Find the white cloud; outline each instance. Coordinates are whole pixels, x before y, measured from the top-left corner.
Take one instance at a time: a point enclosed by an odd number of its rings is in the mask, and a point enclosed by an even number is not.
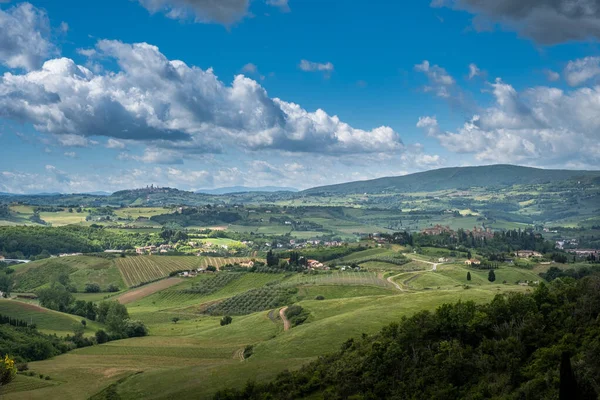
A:
[[[398,152],[404,148],[399,134],[390,128],[384,126],[367,131],[354,128],[322,110],[309,112],[298,105],[269,97],[265,89],[253,80],[238,74],[230,87],[219,81],[212,69],[204,70],[177,60],[170,61],[154,46],[143,43],[130,45],[115,41],[99,41],[95,50],[103,56],[115,59],[120,68],[117,72],[97,74],[67,58],[48,60],[41,69],[23,75],[7,73],[0,80],[0,117],[29,122],[40,132],[55,134],[64,146],[85,146],[90,136],[102,136],[113,139],[142,141],[171,151],[200,153],[221,152],[224,148],[239,147],[250,150],[267,149],[334,154],[370,152]]]
[[[322,63],[314,62],[302,59],[298,66],[302,71],[309,72],[323,72],[326,77],[329,77],[334,70],[334,65],[330,62]]]
[[[254,74],[255,73],[259,70],[258,69],[256,65],[252,63],[248,63],[242,67],[242,72]]]
[[[599,139],[600,125],[600,95],[600,87],[592,88],[583,88],[568,92],[556,88],[544,87],[530,88],[520,92],[498,79],[495,83],[490,84],[495,101],[494,105],[482,110],[481,115],[476,115],[455,132],[444,132],[439,128],[437,120],[433,117],[422,117],[416,125],[424,130],[428,135],[437,138],[444,147],[453,152],[460,153],[473,153],[477,161],[524,163],[536,165],[552,165],[565,166],[569,161],[589,165],[600,162],[600,143]]]
[[[600,57],[586,57],[569,62],[563,71],[565,79],[570,86],[578,86],[600,75]]]
[[[168,18],[184,20],[192,18],[195,22],[204,23],[209,23],[213,22],[226,25],[230,25],[244,18],[248,12],[249,0],[138,0],[141,5],[152,13],[160,12],[165,14]]]
[[[77,154],[74,152],[66,152],[65,151],[64,156],[71,158],[76,158]]]
[[[124,142],[111,138],[109,138],[106,144],[106,148],[113,149],[125,149],[126,146]]]
[[[469,74],[468,78],[471,79],[476,78],[474,77],[480,76],[482,75],[482,71],[480,70],[476,64],[472,63],[469,66]]]
[[[0,10],[0,62],[11,68],[22,68],[28,70],[32,70],[39,67],[46,58],[51,55],[56,53],[56,48],[49,42],[50,30],[50,26],[48,18],[45,12],[35,7],[29,3],[21,3],[6,10]]]
[[[560,78],[560,74],[554,71],[549,69],[546,69],[543,71],[548,81],[553,82],[555,82],[559,80]]]
[[[63,21],[59,26],[59,30],[63,33],[67,33],[69,29],[69,24]]]
[[[266,2],[267,4],[272,6],[277,7],[283,12],[290,12],[290,8],[288,2],[288,0],[267,0]]]
[[[430,65],[429,61],[425,60],[420,64],[415,65],[415,71],[424,73],[427,77],[429,81],[429,86],[425,86],[424,90],[428,92],[433,91],[438,97],[447,98],[451,97],[450,89],[454,86],[455,82],[453,77],[449,75],[445,69],[437,65]]]

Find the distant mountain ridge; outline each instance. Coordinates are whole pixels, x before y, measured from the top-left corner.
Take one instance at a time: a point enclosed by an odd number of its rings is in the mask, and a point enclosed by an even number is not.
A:
[[[475,187],[499,187],[523,184],[536,184],[549,183],[580,178],[600,178],[600,171],[566,170],[552,170],[501,164],[485,166],[444,168],[395,177],[388,177],[317,187],[305,190],[299,193],[308,195],[327,194],[349,194],[393,192],[431,192],[441,190]]]
[[[212,189],[204,189],[198,190],[194,193],[210,194],[215,195],[221,195],[238,193],[255,192],[280,192],[284,191],[291,192],[298,192],[298,189],[289,187],[282,187],[272,186],[256,187],[235,186],[231,187],[227,187]]]

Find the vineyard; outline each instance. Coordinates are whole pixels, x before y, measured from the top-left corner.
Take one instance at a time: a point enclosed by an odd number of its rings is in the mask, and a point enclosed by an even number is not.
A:
[[[169,276],[170,272],[190,270],[212,266],[219,268],[228,264],[248,262],[250,258],[230,257],[204,257],[182,256],[130,256],[117,259],[117,265],[127,286],[131,287],[154,281]]]
[[[286,282],[286,285],[304,285],[308,284],[321,285],[341,285],[364,286],[369,286],[390,287],[391,284],[378,276],[376,272],[333,272],[329,273],[322,273],[314,275],[297,275]]]
[[[222,302],[211,305],[204,311],[211,315],[244,315],[283,306],[292,302],[292,298],[298,292],[298,288],[289,287],[285,288],[280,286],[267,286],[263,288],[254,289],[233,297],[227,299]]]
[[[220,273],[220,274],[213,276],[209,279],[206,279],[194,284],[189,288],[181,291],[185,293],[190,293],[202,295],[208,295],[213,293],[226,286],[230,283],[242,276],[242,273]]]

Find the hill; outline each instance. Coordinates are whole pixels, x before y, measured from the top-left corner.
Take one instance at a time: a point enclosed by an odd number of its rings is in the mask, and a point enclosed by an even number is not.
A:
[[[515,185],[543,184],[578,179],[600,179],[600,171],[562,170],[541,169],[511,165],[488,165],[490,166],[462,167],[445,168],[395,177],[387,177],[370,180],[352,182],[312,188],[299,193],[308,195],[329,194],[374,193],[413,192],[430,192],[442,190],[476,187],[505,187]]]
[[[219,195],[231,194],[236,193],[261,192],[298,192],[298,189],[287,187],[268,186],[260,187],[233,186],[235,187],[227,187],[212,189],[202,189],[195,192],[197,193]]]

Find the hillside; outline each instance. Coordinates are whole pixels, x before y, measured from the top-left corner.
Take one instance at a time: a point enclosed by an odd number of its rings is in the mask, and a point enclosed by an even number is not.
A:
[[[560,170],[541,169],[511,165],[490,165],[486,166],[445,168],[395,177],[387,177],[370,180],[351,182],[341,184],[318,187],[306,190],[300,193],[309,195],[328,194],[337,194],[399,192],[431,192],[441,190],[477,187],[505,187],[515,185],[525,185],[551,183],[582,178],[600,180],[600,171]]]
[[[227,187],[212,189],[202,189],[195,192],[197,193],[219,195],[239,193],[258,192],[279,192],[283,191],[288,192],[296,192],[299,190],[291,187],[266,186],[260,187],[234,186],[232,187]]]

